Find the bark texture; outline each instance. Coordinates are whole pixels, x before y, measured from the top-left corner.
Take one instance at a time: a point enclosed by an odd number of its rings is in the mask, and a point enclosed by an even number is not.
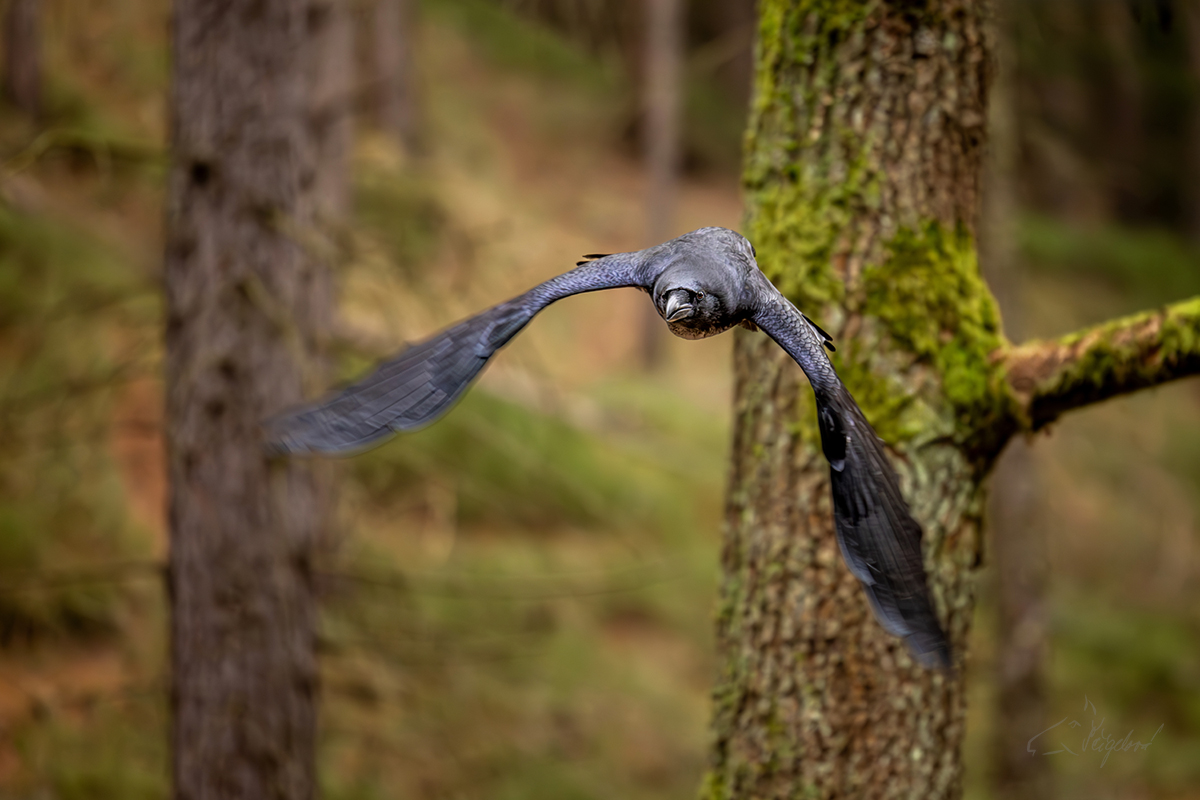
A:
[[[319,348],[329,300],[326,280],[297,237],[312,221],[315,173],[308,125],[306,4],[287,0],[177,0],[173,22],[174,68],[171,108],[174,152],[169,182],[165,279],[167,300],[166,361],[171,547],[170,557],[174,796],[181,798],[309,798],[314,792],[315,688],[312,544],[322,523],[319,484],[306,464],[269,462],[261,446],[260,421],[301,398],[312,353]]]
[[[5,62],[4,87],[7,98],[14,106],[30,116],[36,117],[40,114],[42,97],[41,60],[40,0],[9,0],[5,16]]]
[[[714,798],[872,797],[954,797],[960,793],[964,708],[962,662],[981,550],[982,478],[1009,423],[1011,400],[992,352],[1002,345],[995,305],[979,275],[973,238],[979,202],[990,64],[986,3],[959,1],[843,3],[830,0],[763,0],[755,97],[746,145],[747,235],[757,245],[760,265],[788,296],[834,334],[839,346],[833,362],[878,432],[892,447],[903,488],[925,533],[926,564],[936,605],[961,661],[958,672],[925,671],[874,621],[862,591],[839,557],[830,511],[828,467],[821,454],[811,394],[796,366],[764,336],[738,331],[735,349],[735,423],[718,632],[722,670],[715,693],[714,744],[705,795]]]

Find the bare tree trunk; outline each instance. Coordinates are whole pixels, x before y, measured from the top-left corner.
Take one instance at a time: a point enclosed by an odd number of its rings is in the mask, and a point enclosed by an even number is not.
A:
[[[1137,24],[1130,4],[1124,0],[1101,0],[1084,6],[1095,18],[1100,38],[1107,48],[1112,60],[1109,84],[1103,87],[1103,94],[1094,101],[1099,107],[1092,118],[1105,120],[1098,134],[1107,151],[1105,176],[1111,207],[1118,216],[1128,213],[1144,201],[1142,189],[1145,141],[1144,98],[1139,66],[1145,61],[1137,51]]]
[[[319,266],[298,242],[313,218],[314,169],[308,122],[306,4],[287,0],[177,0],[173,22],[174,68],[171,104],[173,163],[169,179],[165,282],[167,304],[166,367],[171,546],[170,559],[174,795],[178,798],[310,798],[314,792],[315,694],[315,607],[311,563],[312,545],[322,525],[319,482],[306,464],[269,461],[262,448],[261,420],[302,398],[307,366],[323,340],[329,297]]]
[[[416,17],[415,0],[373,0],[373,46],[375,70],[375,104],[380,127],[393,136],[411,154],[419,154],[420,141],[413,53]]]
[[[994,792],[999,799],[1040,800],[1053,796],[1049,761],[1028,751],[1027,740],[1043,727],[1046,714],[1044,673],[1048,631],[1045,590],[1046,544],[1043,537],[1031,528],[1038,484],[1032,447],[1024,437],[1014,437],[999,459],[992,477],[988,517],[998,628],[996,671],[997,697],[993,735],[994,757]],[[1006,334],[1019,341],[1025,330],[1021,293],[1022,273],[1016,242],[1018,143],[1015,52],[1010,15],[1014,0],[1001,0],[998,4],[997,35],[998,70],[992,93],[989,140],[990,146],[980,250],[982,266],[1003,314]]]
[[[4,87],[7,98],[15,107],[35,118],[40,115],[42,98],[40,26],[39,22],[40,6],[39,0],[9,0],[5,22],[5,64]]]
[[[354,23],[349,0],[309,0],[308,22],[310,127],[315,158],[316,182],[314,193],[317,218],[328,228],[340,225],[350,210],[351,196],[349,159],[353,140],[355,78]]]
[[[644,81],[645,161],[648,184],[646,199],[646,233],[649,246],[672,238],[679,180],[680,144],[681,71],[684,20],[682,0],[646,0],[645,77]],[[661,320],[651,306],[642,317],[642,362],[648,368],[656,366],[661,359],[663,330]]]
[[[995,306],[977,271],[975,244],[991,57],[986,3],[961,0],[833,5],[795,0],[762,0],[756,88],[746,154],[747,228],[764,270],[798,306],[834,332],[839,347],[833,362],[866,414],[893,450],[901,484],[925,533],[924,546],[934,601],[957,653],[965,647],[981,550],[982,478],[1004,434],[1005,391],[987,358],[1002,342]],[[946,798],[960,795],[964,709],[963,672],[923,670],[874,619],[861,588],[840,559],[830,509],[829,466],[823,458],[812,395],[794,364],[764,336],[736,330],[734,436],[718,621],[719,673],[715,697],[713,750],[704,794],[710,798]]]
[[[753,36],[747,35],[744,39],[744,44],[740,46],[725,68],[728,83],[734,88],[736,98],[743,107],[748,103],[753,85]],[[756,17],[756,0],[725,0],[719,5],[728,30],[733,31],[753,30]]]
[[[350,0],[309,0],[307,36],[310,50],[308,83],[309,127],[315,161],[315,180],[313,188],[313,222],[308,255],[318,261],[310,291],[314,316],[311,323],[316,331],[332,331],[335,327],[333,316],[336,296],[332,277],[345,251],[346,227],[352,204],[351,157],[354,134],[355,84],[354,17]],[[339,479],[344,472],[335,461],[324,460],[312,464],[317,488],[316,507],[325,523],[315,543],[315,559],[331,559],[341,543],[336,511]],[[311,363],[309,372],[320,387],[328,384],[332,365],[324,353],[318,353]]]

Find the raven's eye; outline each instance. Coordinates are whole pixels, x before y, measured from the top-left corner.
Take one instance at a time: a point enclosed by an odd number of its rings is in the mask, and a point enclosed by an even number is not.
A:
[[[696,301],[702,299],[706,296],[705,291],[697,290],[695,294]]]

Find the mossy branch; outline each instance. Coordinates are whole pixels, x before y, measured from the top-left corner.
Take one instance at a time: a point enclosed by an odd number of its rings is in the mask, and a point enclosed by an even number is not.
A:
[[[1028,425],[1033,431],[1045,427],[1067,411],[1183,377],[1200,373],[1200,296],[1158,309],[1115,320],[1051,341],[1037,341],[1007,350],[1002,356],[1008,380],[1024,412]]]

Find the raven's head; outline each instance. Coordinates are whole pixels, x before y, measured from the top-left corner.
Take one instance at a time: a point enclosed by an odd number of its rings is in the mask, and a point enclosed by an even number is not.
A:
[[[657,258],[669,259],[669,264],[659,276],[653,287],[652,296],[656,309],[674,334],[683,338],[696,339],[716,335],[741,322],[744,315],[740,310],[746,271],[753,268],[753,247],[736,232],[722,228],[703,228],[680,237],[653,249]]]
[[[660,280],[655,287],[654,302],[657,310],[675,335],[690,339],[706,338],[726,330],[737,322],[730,313],[736,304],[722,281],[706,281],[703,274],[682,269],[673,271],[665,280]]]

